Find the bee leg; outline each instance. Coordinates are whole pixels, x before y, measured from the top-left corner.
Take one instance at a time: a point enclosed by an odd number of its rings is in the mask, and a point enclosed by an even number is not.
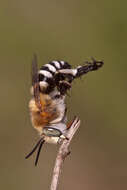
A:
[[[65,81],[60,81],[57,87],[60,92],[61,95],[63,95],[67,94],[67,91],[70,90],[71,86],[71,83],[67,81],[63,80]]]
[[[54,77],[55,79],[55,83],[59,92],[62,94],[60,95],[65,95],[67,93],[67,89],[68,91],[71,87],[71,82],[72,82],[74,77],[71,75],[67,73],[63,73],[59,71],[59,73],[58,71]]]
[[[93,71],[97,70],[101,67],[103,67],[101,66],[105,63],[102,61],[98,61],[93,58],[92,57],[92,61],[90,62],[86,61],[84,65],[82,66],[77,67],[77,72],[75,76],[73,77],[76,78],[77,78],[91,71]]]
[[[56,82],[63,81],[65,80],[69,82],[69,83],[73,83],[71,82],[76,78],[81,77],[83,75],[87,74],[88,72],[97,70],[105,63],[102,61],[98,61],[93,58],[92,57],[92,61],[90,62],[87,61],[83,66],[78,66],[77,68],[73,69],[63,69],[59,70],[59,71],[56,75]],[[57,83],[56,84],[58,87]]]
[[[59,144],[63,144],[62,143],[65,139],[68,140],[70,139],[64,135],[61,135],[59,138],[57,143]]]

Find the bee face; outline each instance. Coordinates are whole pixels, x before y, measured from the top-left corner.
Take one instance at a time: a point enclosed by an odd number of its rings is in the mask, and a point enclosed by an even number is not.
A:
[[[38,142],[34,148],[26,157],[27,158],[32,155],[32,154],[38,147],[38,151],[35,163],[36,166],[40,152],[40,151],[44,142],[56,144],[57,143],[62,139],[66,138],[66,134],[68,128],[66,124],[66,115],[67,107],[66,109],[65,99],[67,92],[71,87],[73,80],[91,71],[97,70],[99,68],[103,65],[103,61],[97,61],[93,59],[92,62],[87,62],[83,66],[79,66],[75,69],[71,69],[71,65],[64,61],[52,61],[45,65],[41,67],[39,71],[38,72],[37,64],[37,60],[36,56],[35,56],[32,63],[32,84],[31,93],[33,97],[32,98],[29,103],[29,106],[32,124],[35,129],[39,132],[41,138]]]

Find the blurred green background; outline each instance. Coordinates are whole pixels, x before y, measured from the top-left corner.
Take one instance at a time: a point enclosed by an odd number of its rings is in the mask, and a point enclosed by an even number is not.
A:
[[[31,0],[13,0],[9,1],[5,0],[0,2],[0,71],[1,101],[0,122],[1,126],[0,131],[0,163],[1,189],[17,190],[35,189],[42,190],[48,190],[50,185],[53,167],[58,147],[53,145],[45,145],[42,150],[39,162],[38,167],[34,166],[35,155],[28,160],[24,159],[25,155],[30,151],[38,139],[37,133],[32,127],[29,117],[28,104],[30,97],[29,89],[31,84],[30,70],[33,53],[36,52],[38,56],[39,66],[47,63],[51,60],[65,60],[74,66],[81,64],[92,56],[99,60],[104,60],[104,66],[98,71],[89,73],[88,75],[76,80],[70,93],[71,97],[67,97],[68,111],[68,118],[72,119],[74,115],[79,116],[82,122],[80,128],[74,138],[71,145],[71,155],[66,159],[60,180],[59,189],[63,190],[67,189],[104,190],[112,190],[127,189],[127,129],[126,125],[127,121],[126,110],[127,84],[127,49],[127,1],[91,0]]]

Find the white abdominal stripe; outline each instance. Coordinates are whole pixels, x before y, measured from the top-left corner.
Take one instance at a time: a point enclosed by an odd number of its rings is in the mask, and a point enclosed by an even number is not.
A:
[[[52,83],[54,83],[53,74],[48,71],[44,70],[40,70],[39,73],[39,82],[40,88],[42,91],[47,89],[47,88],[52,86],[52,88],[54,84]]]
[[[56,61],[52,61],[51,64],[52,62],[57,69],[61,69],[61,65],[60,62]]]
[[[49,85],[48,82],[44,81],[40,81],[39,83],[40,87],[41,90],[46,89],[48,86]]]
[[[52,65],[50,64],[46,64],[45,67],[47,67],[49,71],[55,73],[56,72],[56,68]]]
[[[44,76],[44,77],[51,78],[53,77],[52,73],[46,70],[40,70],[39,73],[40,74]]]
[[[66,69],[70,69],[71,67],[71,66],[68,62],[64,61],[52,61],[48,63],[56,68],[56,70]]]

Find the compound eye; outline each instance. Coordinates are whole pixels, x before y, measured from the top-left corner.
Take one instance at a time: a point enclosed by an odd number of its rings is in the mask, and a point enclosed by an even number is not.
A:
[[[43,134],[47,135],[45,136],[54,137],[60,137],[62,134],[60,130],[53,128],[49,127],[45,127],[44,129],[43,127]]]

